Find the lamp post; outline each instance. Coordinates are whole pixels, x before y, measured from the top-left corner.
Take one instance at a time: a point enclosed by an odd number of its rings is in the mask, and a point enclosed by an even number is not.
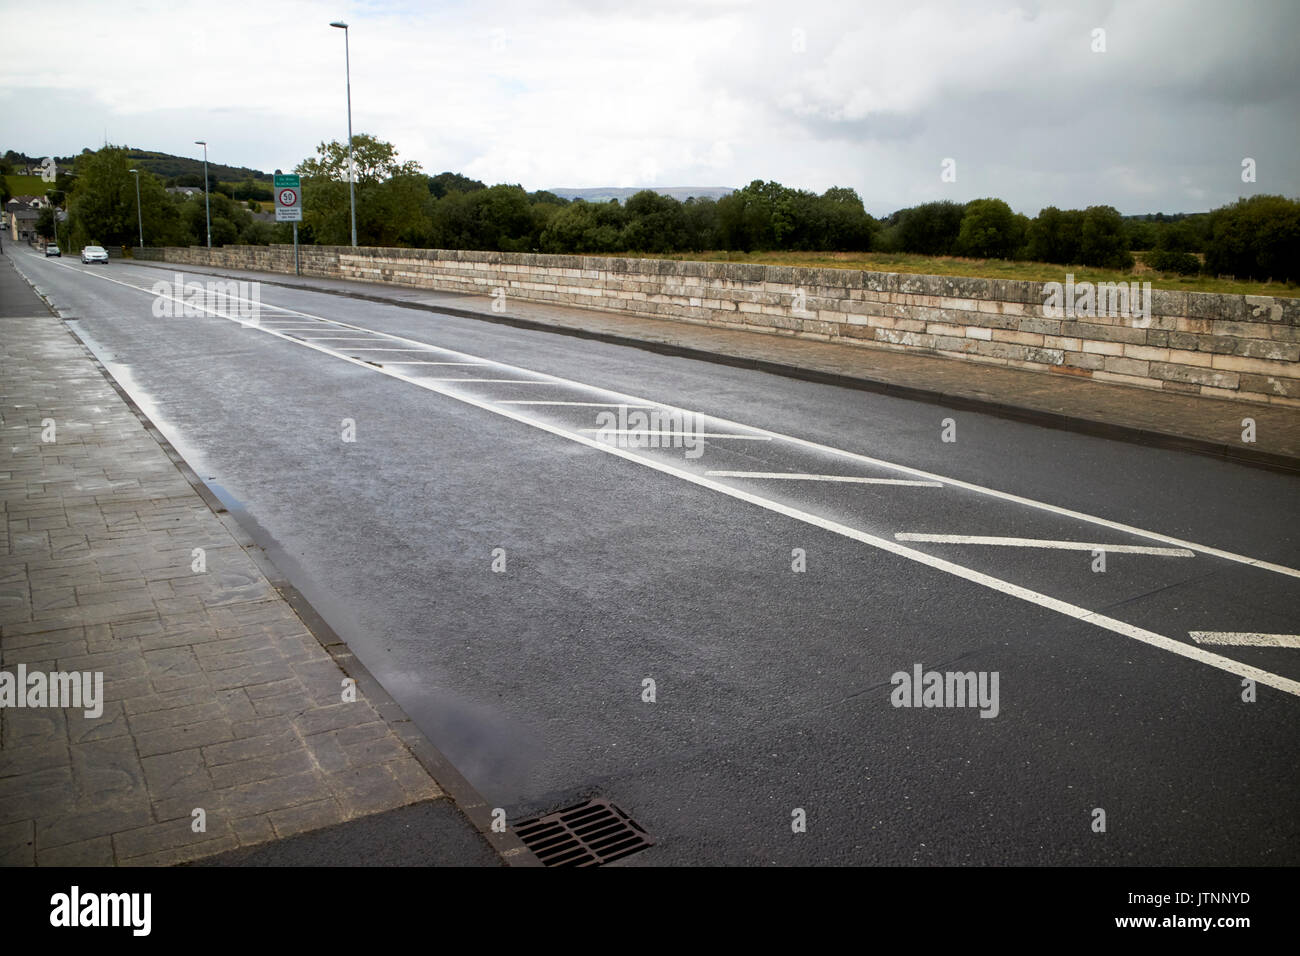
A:
[[[137,207],[139,231],[139,247],[143,249],[142,209],[141,205],[139,172],[136,168],[128,171],[135,175],[135,181],[137,196]]]
[[[49,204],[52,215],[52,228],[54,235],[54,243],[58,245],[57,222],[57,206],[52,197],[50,189],[44,193]]]
[[[347,86],[348,146],[350,204],[351,210],[351,244],[354,249],[357,245],[356,217],[355,200],[355,167],[353,157],[352,127],[350,103],[350,59],[348,29],[348,24],[341,21],[330,22],[331,27],[343,29],[345,36],[345,71]]]
[[[207,145],[206,141],[195,141],[195,144],[203,146],[204,156],[204,182],[203,186],[205,195],[205,210],[207,234],[207,246],[210,250],[212,244],[211,239],[210,204],[210,194],[207,163]]]

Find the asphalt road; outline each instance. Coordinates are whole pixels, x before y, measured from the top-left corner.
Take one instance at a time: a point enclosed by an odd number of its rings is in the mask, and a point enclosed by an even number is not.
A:
[[[509,820],[603,794],[645,826],[657,845],[621,864],[1300,864],[1300,648],[1225,644],[1223,634],[1300,635],[1300,479],[1215,461],[645,351],[312,292],[261,286],[255,323],[247,302],[189,316],[158,316],[181,304],[152,290],[172,273],[118,262],[92,267],[20,251],[14,258],[277,562],[435,743]],[[972,707],[894,707],[892,676],[915,668],[997,675],[996,717]]]

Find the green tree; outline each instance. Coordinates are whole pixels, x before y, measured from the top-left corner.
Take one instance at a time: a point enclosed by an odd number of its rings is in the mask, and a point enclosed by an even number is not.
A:
[[[1210,237],[1206,246],[1205,270],[1212,275],[1232,275],[1239,278],[1270,279],[1289,281],[1300,281],[1300,202],[1277,195],[1258,195],[1215,210],[1209,216]]]
[[[956,241],[956,250],[963,255],[979,258],[1007,259],[1012,257],[1023,241],[1020,225],[1008,204],[998,198],[974,199],[966,205]]]
[[[35,227],[37,235],[53,241],[55,234],[55,213],[52,207],[47,206],[41,208],[38,214]]]
[[[927,203],[901,211],[897,227],[897,240],[902,251],[926,255],[950,255],[956,245],[964,213],[964,205],[946,200]]]
[[[1129,249],[1123,226],[1123,219],[1117,210],[1109,206],[1092,206],[1084,211],[1081,231],[1080,258],[1083,264],[1101,268],[1130,269],[1134,261]]]
[[[414,238],[429,236],[425,178],[417,161],[399,161],[397,151],[392,144],[363,133],[354,135],[356,214],[358,243],[364,245],[393,244],[399,235]],[[304,160],[294,169],[303,179],[303,223],[317,243],[346,246],[351,240],[351,199],[348,181],[348,144],[334,141],[318,145],[316,156]],[[415,200],[409,180],[418,180],[426,193],[419,196],[417,205],[409,206]]]
[[[471,192],[487,188],[483,182],[471,179],[460,174],[447,171],[428,178],[428,191],[436,198],[441,198],[450,192]]]
[[[1026,258],[1037,261],[1061,264],[1075,264],[1081,261],[1083,214],[1080,210],[1061,210],[1053,206],[1044,207],[1028,227]]]
[[[686,231],[686,250],[701,252],[716,249],[720,244],[717,205],[717,201],[709,197],[692,197],[687,199],[683,205],[683,213]]]
[[[820,227],[815,248],[833,251],[867,251],[871,249],[878,225],[875,219],[866,213],[861,198],[854,189],[842,187],[830,187],[816,201]]]
[[[68,227],[60,226],[60,233],[70,248],[76,249],[88,244],[135,246],[139,242],[139,220],[143,221],[145,240],[148,245],[178,244],[190,239],[175,203],[167,193],[161,179],[144,170],[132,175],[127,151],[121,147],[107,146],[95,152],[84,152],[76,161],[76,176],[66,180]],[[139,179],[139,214],[137,210],[136,175]]]
[[[654,253],[670,253],[686,248],[688,240],[687,223],[681,202],[670,196],[662,195],[651,190],[642,190],[630,197],[624,206],[627,216],[627,220],[622,239],[622,248],[632,251]]]

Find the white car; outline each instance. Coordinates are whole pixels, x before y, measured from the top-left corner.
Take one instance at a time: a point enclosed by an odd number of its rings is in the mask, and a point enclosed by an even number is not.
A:
[[[85,246],[81,252],[81,261],[86,264],[100,262],[107,264],[109,258],[108,254],[104,248],[100,246]]]

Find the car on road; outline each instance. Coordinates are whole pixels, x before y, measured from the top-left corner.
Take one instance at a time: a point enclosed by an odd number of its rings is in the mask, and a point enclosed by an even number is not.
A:
[[[61,257],[61,251],[57,244],[48,244],[45,248],[45,257]]]
[[[99,246],[85,246],[81,253],[81,259],[82,263],[89,263],[102,262],[107,264],[109,258],[108,254],[104,248]]]

